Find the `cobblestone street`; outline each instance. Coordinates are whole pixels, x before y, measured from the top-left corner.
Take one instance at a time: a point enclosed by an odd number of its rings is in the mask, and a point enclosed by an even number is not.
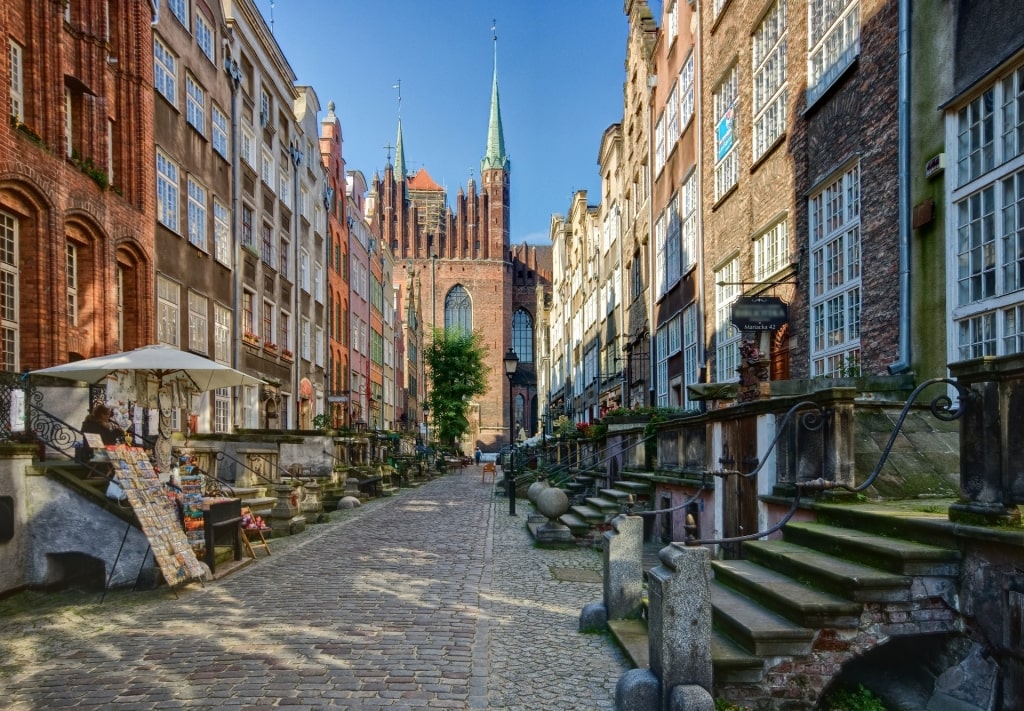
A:
[[[166,588],[148,592],[112,591],[101,605],[98,595],[73,592],[46,595],[26,592],[0,602],[0,682],[5,710],[20,711],[60,708],[141,710],[181,708],[400,709],[428,708],[581,711],[612,708],[615,684],[628,665],[607,635],[579,635],[576,622],[582,605],[601,600],[601,554],[590,550],[552,551],[535,549],[524,525],[529,505],[520,500],[518,517],[509,517],[505,498],[492,498],[493,486],[480,483],[479,469],[471,467],[388,499],[375,500],[356,510],[333,513],[331,522],[271,543],[272,555],[205,587],[194,582],[180,590],[178,599]]]

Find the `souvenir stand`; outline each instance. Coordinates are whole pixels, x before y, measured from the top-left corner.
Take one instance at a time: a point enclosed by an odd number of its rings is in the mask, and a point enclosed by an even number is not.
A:
[[[180,584],[194,580],[201,581],[204,571],[182,529],[174,503],[167,496],[164,488],[144,449],[124,445],[106,446],[105,451],[113,469],[113,473],[138,519],[143,533],[147,538],[155,560],[168,584],[172,589]],[[104,597],[131,528],[128,524],[104,590]]]
[[[182,490],[183,506],[183,523],[188,541],[197,558],[206,562],[213,574],[216,570],[216,547],[218,543],[230,545],[235,561],[241,560],[243,540],[239,527],[242,523],[241,502],[238,498],[222,497],[203,497],[203,477],[196,472],[194,465],[188,464],[180,468],[179,482]]]

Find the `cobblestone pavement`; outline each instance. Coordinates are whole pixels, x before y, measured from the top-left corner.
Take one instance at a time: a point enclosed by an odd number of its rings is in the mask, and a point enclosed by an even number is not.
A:
[[[477,467],[470,468],[351,511],[334,513],[331,522],[271,543],[273,554],[216,582],[182,587],[177,598],[165,588],[147,592],[114,591],[99,605],[98,595],[73,592],[55,594],[21,593],[0,602],[0,707],[14,711],[66,708],[138,710],[188,708],[229,709],[436,709],[506,709],[510,711],[590,711],[613,708],[614,687],[628,664],[608,636],[578,634],[577,621],[582,605],[601,600],[602,588],[593,574],[601,569],[601,556],[592,550],[539,550],[524,528],[528,504],[520,500],[518,517],[509,517],[506,498],[492,498],[493,486],[481,483]]]

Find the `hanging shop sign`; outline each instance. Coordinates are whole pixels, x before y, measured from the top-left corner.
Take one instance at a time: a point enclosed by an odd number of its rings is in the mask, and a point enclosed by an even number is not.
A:
[[[731,323],[738,329],[748,331],[774,331],[786,324],[788,320],[788,305],[779,297],[758,296],[756,297],[738,297],[732,307]]]

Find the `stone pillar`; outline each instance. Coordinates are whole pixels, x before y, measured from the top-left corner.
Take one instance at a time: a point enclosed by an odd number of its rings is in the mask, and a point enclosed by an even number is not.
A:
[[[643,519],[639,516],[618,515],[611,522],[611,530],[605,531],[603,595],[608,619],[628,619],[639,618],[642,613],[642,599],[643,577],[642,563],[643,547]]]
[[[303,487],[305,495],[300,504],[300,510],[307,523],[313,524],[319,522],[323,514],[323,504],[321,494],[321,486],[316,480],[305,483]]]
[[[950,507],[949,516],[951,520],[966,523],[1019,525],[1022,520],[1018,504],[1024,503],[1024,439],[1020,433],[1020,424],[1024,419],[1024,355],[985,357],[949,365],[951,375],[971,391],[971,398],[961,405],[964,409],[960,421],[960,501]]]
[[[298,515],[298,497],[296,492],[290,484],[281,483],[274,486],[276,501],[271,513],[271,525],[272,533],[275,538],[291,535],[293,519]]]
[[[668,704],[675,686],[700,686],[710,693],[712,686],[712,661],[711,654],[712,612],[710,598],[711,567],[709,550],[703,547],[681,547],[669,544],[659,552],[661,564],[650,571],[648,579],[649,601],[649,635],[650,669],[661,682],[662,711],[670,711]]]

